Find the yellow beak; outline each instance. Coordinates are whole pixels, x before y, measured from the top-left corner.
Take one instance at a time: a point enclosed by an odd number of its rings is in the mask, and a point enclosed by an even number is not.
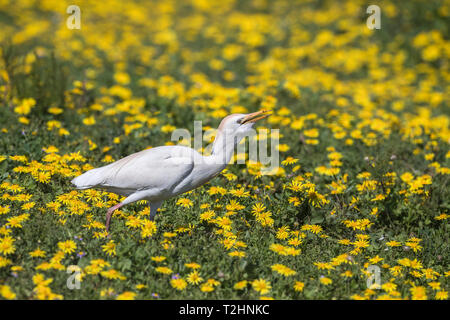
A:
[[[266,110],[263,110],[249,114],[242,120],[242,124],[249,122],[255,122],[259,120],[263,119],[271,115],[271,112]]]

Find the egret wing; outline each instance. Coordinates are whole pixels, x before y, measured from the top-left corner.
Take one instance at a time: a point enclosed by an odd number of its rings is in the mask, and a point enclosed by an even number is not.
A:
[[[91,180],[90,187],[99,187],[125,195],[139,190],[156,189],[163,192],[171,190],[184,180],[192,171],[194,167],[193,150],[189,148],[174,146],[167,146],[149,149],[130,155],[111,164],[103,167],[91,170],[92,174],[96,178]]]

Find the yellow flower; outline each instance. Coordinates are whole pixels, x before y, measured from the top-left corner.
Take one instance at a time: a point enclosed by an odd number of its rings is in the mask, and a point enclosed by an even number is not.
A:
[[[23,124],[27,125],[31,122],[30,121],[28,118],[21,116],[23,117],[19,117],[18,121]]]
[[[32,108],[35,106],[36,102],[33,98],[27,98],[22,100],[21,104],[14,108],[14,112],[17,112],[15,113],[26,115],[30,113]]]
[[[247,287],[248,281],[246,280],[241,281],[236,283],[235,284],[233,288],[236,290],[242,290]]]
[[[294,290],[298,292],[302,292],[304,288],[304,283],[300,281],[296,281],[294,285]]]
[[[388,293],[390,293],[396,290],[397,289],[397,285],[396,284],[391,282],[386,282],[388,283],[384,283],[381,287],[382,289]]]
[[[23,203],[22,208],[24,210],[29,210],[35,206],[35,202],[29,202],[24,204]]]
[[[290,231],[288,226],[283,226],[278,229],[276,236],[277,239],[282,239],[280,240],[286,239],[289,235],[289,231]]]
[[[401,180],[405,182],[406,183],[410,182],[411,181],[415,178],[414,177],[410,172],[407,172],[405,173],[400,176]]]
[[[427,61],[432,61],[437,60],[440,56],[441,51],[439,46],[434,44],[426,47],[422,50],[422,58]]]
[[[285,144],[281,144],[279,145],[278,146],[278,150],[281,152],[285,152],[289,150],[290,149],[289,145]]]
[[[412,295],[412,300],[425,300],[427,299],[425,287],[419,286],[413,286],[410,290],[410,291]]]
[[[213,210],[209,210],[207,211],[206,211],[200,214],[200,220],[203,221],[208,221],[215,217],[215,212]]]
[[[411,248],[415,252],[421,251],[423,249],[422,246],[421,246],[416,242],[405,242],[405,245]]]
[[[166,133],[168,133],[173,131],[177,128],[174,126],[170,125],[166,125],[161,127],[161,132]]]
[[[193,206],[193,202],[190,200],[186,198],[181,198],[177,201],[177,205],[179,205],[183,207],[190,208]]]
[[[158,262],[161,262],[165,260],[167,258],[163,256],[154,256],[156,257],[151,257],[151,260]]]
[[[46,279],[45,279],[44,275],[38,273],[34,275],[32,279],[33,283],[37,286],[48,286],[53,280],[52,278]]]
[[[28,220],[30,215],[28,214],[23,214],[21,215],[12,217],[5,219],[7,220],[7,224],[6,225],[11,227],[14,228],[22,228],[22,222]]]
[[[192,269],[199,269],[201,266],[199,264],[192,262],[194,263],[185,263],[185,266]]]
[[[129,291],[127,291],[117,296],[116,300],[134,300],[136,296],[136,293]]]
[[[316,262],[313,264],[317,266],[316,267],[320,270],[325,270],[323,269],[330,270],[335,268],[331,265],[332,264],[321,262]]]
[[[102,162],[104,162],[108,163],[113,162],[115,161],[113,157],[110,155],[105,155],[105,156],[102,160]]]
[[[103,271],[100,274],[104,277],[108,278],[109,279],[113,279],[126,280],[126,277],[124,276],[119,272],[113,269],[109,269],[111,270]]]
[[[267,281],[263,279],[257,279],[253,281],[252,284],[253,289],[263,295],[269,292],[271,288],[270,282]]]
[[[325,285],[328,285],[332,283],[333,281],[329,278],[321,276],[320,278],[320,282]]]
[[[244,187],[243,187],[239,189],[234,189],[230,190],[230,192],[229,193],[237,197],[248,197],[250,193],[248,192],[250,191],[245,191]]]
[[[187,281],[191,284],[197,285],[198,284],[203,281],[203,278],[199,275],[197,271],[194,271],[187,275]]]
[[[11,300],[16,298],[16,294],[13,292],[12,291],[10,287],[6,285],[0,285],[0,294],[4,299]]]
[[[385,260],[377,255],[374,257],[369,259],[369,262],[372,264],[376,264],[381,261],[383,260]]]
[[[306,130],[303,132],[306,137],[313,138],[317,138],[319,135],[319,130],[315,128],[308,130]]]
[[[129,84],[130,80],[130,78],[128,74],[124,72],[118,72],[114,74],[114,80],[118,83],[122,85],[126,85]]]
[[[95,118],[93,116],[89,116],[91,117],[88,117],[84,119],[83,120],[83,124],[87,125],[88,126],[94,125],[96,122]]]
[[[439,286],[442,285],[438,282],[429,282],[428,285],[435,290],[440,290],[441,287]]]
[[[295,275],[297,272],[281,264],[275,264],[271,266],[271,268],[272,270],[277,272],[282,275],[287,276]]]
[[[111,256],[112,255],[116,255],[116,244],[115,244],[113,239],[106,244],[102,246],[102,251],[107,253],[107,254]]]
[[[7,236],[2,239],[0,239],[0,254],[2,254],[6,255],[14,253],[16,249],[13,244],[15,241],[16,240],[11,237]]]
[[[0,257],[0,268],[2,268],[11,264],[12,264],[12,261],[9,259],[5,258],[1,256]]]
[[[353,273],[349,270],[347,270],[339,275],[343,276],[342,277],[350,278],[353,277]]]
[[[226,178],[227,178],[228,181],[233,181],[237,179],[237,176],[231,173],[225,173],[222,175]]]
[[[386,243],[386,245],[390,247],[396,247],[401,246],[401,243],[397,241],[393,240]]]
[[[140,290],[146,288],[147,286],[143,284],[138,284],[135,286],[137,290]]]
[[[449,218],[450,216],[450,215],[443,213],[439,215],[434,217],[434,219],[439,220],[445,220]],[[0,209],[1,211],[1,206]]]
[[[170,274],[174,272],[169,268],[167,267],[158,267],[154,269],[156,270],[156,271],[160,273],[166,274]]]
[[[214,291],[214,287],[211,284],[205,283],[201,285],[200,290],[203,292],[210,292]]]
[[[208,192],[211,195],[215,195],[217,194],[224,195],[228,192],[227,191],[225,188],[213,186],[213,187],[210,188]]]
[[[29,253],[31,257],[45,257],[46,254],[47,253],[39,248],[37,248],[37,249]]]
[[[288,157],[280,163],[283,165],[289,165],[294,164],[298,162],[298,159],[294,158],[289,156],[290,157]]]
[[[227,254],[233,257],[235,257],[242,258],[246,256],[246,253],[242,251],[234,251],[230,252]]]
[[[446,291],[438,291],[435,296],[436,299],[439,300],[447,300],[448,298],[448,292]]]
[[[184,279],[180,278],[175,278],[170,280],[170,283],[172,287],[180,291],[184,290],[186,288],[187,284],[187,283]]]
[[[147,219],[143,219],[145,220],[141,221],[141,237],[143,238],[150,237],[157,231],[157,227],[155,222]]]
[[[50,107],[52,108],[48,108],[47,111],[52,114],[57,115],[62,113],[63,111],[63,109],[56,107]]]

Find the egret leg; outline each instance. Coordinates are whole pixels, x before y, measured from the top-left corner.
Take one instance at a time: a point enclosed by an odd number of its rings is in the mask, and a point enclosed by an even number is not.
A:
[[[114,211],[122,207],[123,206],[136,201],[141,200],[144,198],[142,193],[140,192],[136,192],[132,194],[131,194],[120,203],[108,209],[106,216],[106,230],[108,233],[111,218]]]
[[[120,208],[125,204],[122,203],[120,203],[112,207],[107,210],[106,219],[106,232],[108,232],[111,218],[114,211]]]
[[[162,202],[154,202],[150,204],[150,220],[153,221],[154,221],[155,216],[159,207],[161,206]]]

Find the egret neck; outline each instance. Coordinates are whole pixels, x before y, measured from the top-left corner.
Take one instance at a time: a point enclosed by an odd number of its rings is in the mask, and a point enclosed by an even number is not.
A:
[[[213,144],[211,156],[205,157],[205,163],[215,166],[218,170],[222,171],[229,163],[234,153],[235,148],[240,141],[246,136],[242,135],[237,135],[230,130],[223,129],[219,128],[215,139]]]

